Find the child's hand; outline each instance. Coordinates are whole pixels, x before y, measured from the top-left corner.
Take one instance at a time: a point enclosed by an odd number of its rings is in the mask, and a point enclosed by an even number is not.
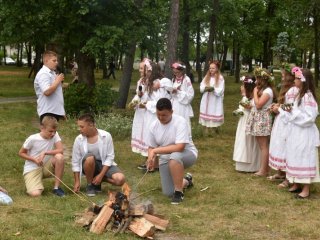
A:
[[[0,186],[0,192],[3,192],[7,194],[8,193],[6,189],[5,189]]]
[[[74,188],[73,189],[75,193],[76,191],[76,193],[80,191],[80,183],[78,182],[74,184]]]
[[[243,85],[242,86],[241,84],[240,89],[241,96],[245,96],[246,94],[245,93],[245,89]]]
[[[146,103],[139,103],[138,107],[141,108],[146,108]]]

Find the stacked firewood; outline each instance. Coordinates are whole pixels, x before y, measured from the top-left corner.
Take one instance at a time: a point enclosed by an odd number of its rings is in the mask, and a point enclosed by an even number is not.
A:
[[[156,229],[165,231],[169,223],[163,216],[157,215],[154,212],[154,208],[151,202],[149,201],[142,203],[135,204],[134,201],[130,201],[130,194],[131,190],[127,184],[122,187],[122,192],[109,192],[108,200],[101,206],[94,206],[85,210],[85,212],[77,215],[76,224],[83,227],[87,227],[91,230],[89,231],[97,234],[101,234],[106,231],[114,231],[114,233],[122,233],[129,230],[141,237],[153,239]]]

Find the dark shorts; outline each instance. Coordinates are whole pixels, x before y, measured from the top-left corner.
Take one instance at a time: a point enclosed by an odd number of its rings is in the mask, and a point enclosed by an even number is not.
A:
[[[113,174],[117,173],[121,173],[121,170],[116,166],[112,165],[112,167],[111,165],[105,175],[105,177],[109,178],[111,179]],[[94,177],[98,175],[101,171],[103,167],[102,162],[101,160],[97,159],[95,159],[95,168]],[[94,155],[91,154],[89,153],[85,155],[82,160],[82,172],[85,176],[84,167],[84,163],[87,158]]]

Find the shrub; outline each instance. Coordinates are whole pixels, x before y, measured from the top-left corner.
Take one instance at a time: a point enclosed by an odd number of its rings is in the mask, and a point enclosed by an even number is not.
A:
[[[107,111],[111,108],[118,96],[118,93],[112,90],[110,84],[104,83],[97,84],[95,87],[90,87],[82,82],[77,84],[72,84],[67,87],[64,91],[65,109],[68,115],[74,116],[78,115],[83,112],[102,113],[109,112]]]

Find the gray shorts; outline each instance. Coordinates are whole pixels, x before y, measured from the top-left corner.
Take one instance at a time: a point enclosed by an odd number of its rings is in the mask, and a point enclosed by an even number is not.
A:
[[[162,190],[163,194],[168,196],[172,196],[174,192],[174,185],[170,171],[168,163],[170,162],[168,161],[176,161],[183,165],[185,169],[191,166],[195,163],[197,159],[197,155],[195,155],[192,151],[186,150],[182,151],[184,152],[176,152],[169,154],[161,155],[159,161],[159,168],[161,180]]]
[[[121,173],[121,171],[117,166],[113,165],[112,166],[111,165],[105,175],[107,178],[111,179],[113,174],[117,173]],[[95,168],[94,177],[98,175],[101,171],[103,167],[102,162],[101,160],[97,159],[95,159]],[[84,167],[84,163],[87,158],[91,156],[95,157],[94,156],[94,155],[90,153],[88,153],[83,157],[82,162],[82,172],[85,176]]]

